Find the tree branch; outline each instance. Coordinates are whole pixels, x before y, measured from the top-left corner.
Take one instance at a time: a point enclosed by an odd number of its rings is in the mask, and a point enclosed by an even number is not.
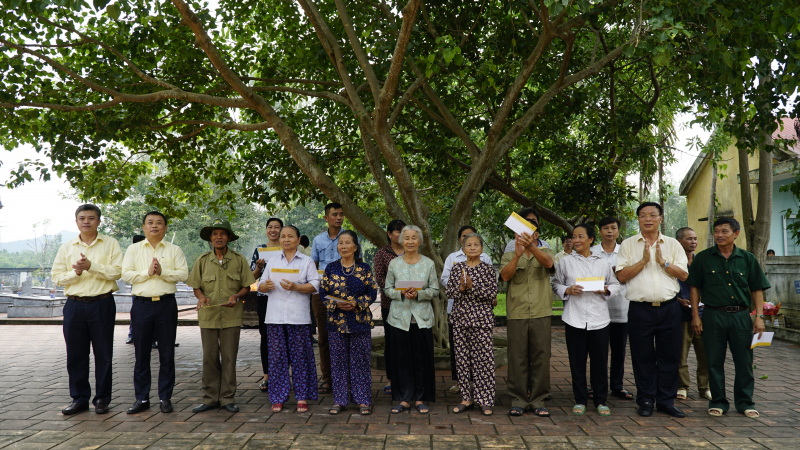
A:
[[[422,85],[425,80],[424,76],[416,79],[414,83],[411,84],[403,94],[397,104],[392,114],[389,119],[388,124],[388,129],[392,129],[394,125],[402,111],[404,107],[411,99],[413,95]]]
[[[262,122],[253,124],[230,123],[202,120],[177,120],[162,125],[150,126],[151,129],[163,129],[173,127],[179,125],[199,125],[210,126],[226,130],[252,131],[265,130],[271,128],[267,122]]]
[[[270,84],[283,84],[287,83],[306,84],[313,84],[325,86],[330,86],[335,87],[342,86],[342,82],[332,81],[315,80],[303,79],[274,79],[255,77],[250,77],[244,76],[240,79],[247,81],[259,81]]]
[[[336,7],[339,12],[339,18],[342,23],[351,46],[368,82],[372,92],[375,103],[378,103],[380,95],[380,84],[354,29],[352,21],[342,0],[335,0]]]
[[[394,97],[399,80],[407,48],[414,25],[421,0],[410,0],[403,9],[403,18],[386,80],[380,92],[380,97],[376,103],[376,107],[374,115],[376,123],[376,128],[384,126],[388,118],[392,100]]]

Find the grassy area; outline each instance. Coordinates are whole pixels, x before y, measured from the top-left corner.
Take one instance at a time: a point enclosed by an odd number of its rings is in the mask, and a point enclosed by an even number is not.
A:
[[[496,306],[493,311],[495,316],[507,316],[506,303],[506,294],[501,292],[498,296],[498,301]],[[552,304],[553,307],[563,307],[563,301],[553,301]],[[554,311],[554,315],[561,315],[563,311],[559,310],[558,311]]]

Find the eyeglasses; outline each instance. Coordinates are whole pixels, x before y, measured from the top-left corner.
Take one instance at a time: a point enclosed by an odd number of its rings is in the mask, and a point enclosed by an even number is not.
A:
[[[652,214],[648,215],[641,215],[637,217],[641,220],[649,219],[654,220],[659,217],[661,216],[659,215]]]

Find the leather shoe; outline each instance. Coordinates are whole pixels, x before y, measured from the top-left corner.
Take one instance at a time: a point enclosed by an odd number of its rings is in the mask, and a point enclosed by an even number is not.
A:
[[[684,412],[674,405],[668,405],[666,406],[657,406],[657,410],[660,412],[663,412],[673,417],[679,418],[683,418],[686,416]]]
[[[640,406],[638,410],[638,414],[643,417],[648,417],[652,416],[653,412],[653,404],[648,402],[646,402]]]
[[[171,402],[171,400],[167,399],[165,400],[161,400],[160,403],[160,409],[162,413],[169,413],[173,412],[173,408]]]
[[[239,407],[234,404],[228,404],[223,407],[229,412],[234,413],[240,412],[239,411]]]
[[[100,415],[105,414],[109,412],[109,408],[105,401],[101,400],[97,400],[97,402],[95,405],[95,413]]]
[[[202,404],[192,409],[193,414],[194,413],[198,413],[207,411],[212,409],[216,409],[218,407],[204,404]]]
[[[143,400],[136,400],[136,402],[127,410],[127,414],[136,414],[150,408],[150,404],[149,400],[141,401]]]
[[[63,415],[71,415],[79,413],[83,411],[87,411],[89,408],[89,403],[83,403],[73,402],[68,406],[61,411]]]

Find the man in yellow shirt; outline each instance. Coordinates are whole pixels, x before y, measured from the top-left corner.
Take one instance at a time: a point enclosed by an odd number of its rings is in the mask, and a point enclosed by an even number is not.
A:
[[[676,239],[660,234],[659,226],[663,218],[663,208],[658,203],[644,202],[637,209],[640,233],[623,241],[620,248],[615,269],[618,280],[626,285],[626,297],[629,301],[628,318],[630,351],[637,392],[638,415],[645,417],[651,416],[654,408],[671,416],[679,418],[685,417],[685,413],[674,405],[678,387],[680,358],[682,342],[681,307],[676,297],[680,290],[678,279],[685,281],[688,276],[688,262],[684,249]]]
[[[146,239],[130,246],[125,253],[122,268],[122,279],[131,284],[133,300],[131,311],[132,330],[136,356],[133,379],[136,400],[126,413],[131,414],[142,412],[150,407],[149,397],[151,384],[150,356],[152,343],[154,339],[160,344],[158,348],[160,365],[158,381],[158,390],[161,412],[166,413],[172,412],[171,398],[175,382],[174,344],[176,337],[178,310],[175,296],[177,281],[185,281],[188,277],[188,268],[184,254],[178,246],[163,240],[167,230],[167,218],[157,210],[146,213],[143,222],[143,228]]]
[[[113,292],[119,289],[116,282],[120,277],[123,255],[118,242],[112,238],[98,233],[97,229],[101,221],[101,211],[96,205],[84,204],[76,209],[76,223],[80,232],[79,236],[63,244],[59,249],[52,266],[51,277],[56,285],[65,287],[65,294],[68,299],[64,307],[63,332],[66,344],[67,369],[72,403],[61,411],[65,416],[88,410],[91,396],[89,350],[91,345],[95,359],[95,396],[92,402],[98,415],[107,413],[111,398],[113,343],[116,309]]]

